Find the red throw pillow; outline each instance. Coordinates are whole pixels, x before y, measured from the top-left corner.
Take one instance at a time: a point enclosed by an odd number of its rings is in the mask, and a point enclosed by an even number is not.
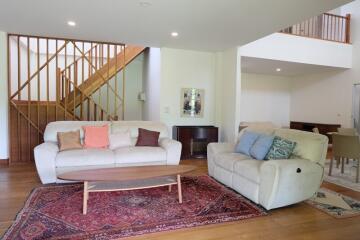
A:
[[[107,148],[109,145],[109,134],[108,125],[103,125],[105,126],[83,126],[84,134],[84,147],[87,148]]]
[[[137,141],[136,146],[150,146],[155,147],[159,146],[158,143],[160,132],[152,131],[141,128],[139,128],[138,131],[138,137]]]

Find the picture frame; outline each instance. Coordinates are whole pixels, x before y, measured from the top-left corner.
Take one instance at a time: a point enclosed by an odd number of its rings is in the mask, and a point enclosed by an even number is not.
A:
[[[196,118],[202,118],[204,114],[204,96],[205,92],[204,89],[190,88],[182,88],[181,91],[181,99],[180,103],[181,103],[180,109],[181,109],[180,113],[181,117]]]

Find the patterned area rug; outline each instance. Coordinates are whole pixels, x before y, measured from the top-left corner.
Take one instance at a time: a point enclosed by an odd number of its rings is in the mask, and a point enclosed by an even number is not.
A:
[[[311,199],[306,201],[307,203],[316,208],[336,218],[345,218],[352,217],[360,215],[360,201],[354,199],[327,189],[321,188],[318,192],[316,196]]]
[[[355,181],[356,171],[356,164],[358,163],[351,160],[350,159],[349,163],[344,165],[344,172],[342,175],[341,170],[341,164],[338,169],[336,166],[336,162],[334,161],[333,169],[332,172],[332,176],[327,175],[329,174],[330,159],[327,159],[326,162],[325,167],[325,171],[324,180],[331,183],[338,185],[360,192],[360,183],[356,183]]]
[[[90,193],[88,204],[88,215],[82,215],[82,184],[74,184],[45,186],[34,189],[26,202],[24,207],[19,213],[14,223],[4,235],[3,240],[16,239],[113,239],[155,232],[226,222],[251,218],[268,214],[265,210],[207,176],[182,178],[183,196],[183,203],[179,205],[177,197],[177,190],[168,193],[168,187],[163,187],[139,190],[97,193]]]

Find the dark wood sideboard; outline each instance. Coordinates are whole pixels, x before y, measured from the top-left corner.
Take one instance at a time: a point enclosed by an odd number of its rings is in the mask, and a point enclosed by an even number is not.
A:
[[[173,138],[178,141],[182,143],[181,159],[200,158],[206,158],[207,154],[207,145],[212,142],[218,142],[218,128],[213,126],[173,126]]]
[[[332,141],[331,135],[328,134],[328,132],[337,132],[337,129],[341,127],[341,125],[339,124],[329,124],[315,123],[303,122],[299,122],[291,121],[290,124],[290,128],[304,131],[308,131],[312,132],[313,128],[317,128],[319,129],[319,133],[324,135],[328,136],[329,140],[329,143],[333,142]]]

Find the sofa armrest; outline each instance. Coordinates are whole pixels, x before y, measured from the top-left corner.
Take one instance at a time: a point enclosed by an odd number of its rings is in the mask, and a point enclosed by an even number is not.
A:
[[[35,161],[38,174],[43,184],[56,182],[57,177],[56,176],[56,168],[55,163],[56,155],[57,155],[59,151],[58,146],[56,143],[49,142],[45,142],[35,147],[34,152]]]
[[[180,160],[182,145],[181,143],[175,140],[167,138],[164,138],[159,141],[159,143],[160,147],[164,148],[166,152],[167,156],[167,165],[178,165],[180,161]]]
[[[209,143],[207,147],[207,150],[209,154],[215,155],[219,153],[232,152],[234,152],[235,146],[235,144],[233,143]]]
[[[209,143],[207,147],[207,156],[208,172],[210,176],[214,176],[214,160],[215,156],[221,153],[232,152],[234,152],[235,144],[233,143]]]
[[[296,203],[308,199],[314,195],[319,188],[322,182],[323,174],[324,170],[322,166],[309,160],[301,159],[285,159],[283,160],[270,160],[263,163],[260,169],[260,180],[259,201],[261,205],[268,209],[276,208]]]

